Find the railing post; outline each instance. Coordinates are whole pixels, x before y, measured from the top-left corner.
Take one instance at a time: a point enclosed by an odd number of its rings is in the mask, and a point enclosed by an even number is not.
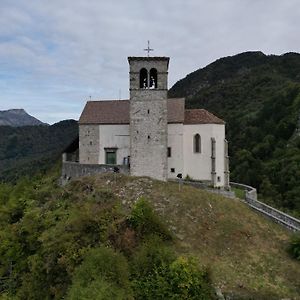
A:
[[[63,153],[62,156],[62,161],[63,163],[67,161],[67,153]]]

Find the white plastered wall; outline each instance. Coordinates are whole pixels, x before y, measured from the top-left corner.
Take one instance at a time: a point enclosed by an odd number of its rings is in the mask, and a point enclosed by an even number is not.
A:
[[[177,174],[179,173],[183,173],[183,124],[168,124],[168,147],[171,147],[171,157],[168,157],[168,178],[177,178]],[[171,172],[171,168],[173,168],[175,172]]]
[[[183,125],[183,152],[184,168],[183,175],[184,177],[188,175],[194,179],[206,181],[211,181],[212,176],[211,171],[212,171],[211,148],[211,138],[215,138],[216,142],[216,186],[224,186],[224,149],[225,129],[225,125],[217,124],[194,124],[192,125]],[[198,133],[201,137],[201,153],[194,153],[194,135]]]
[[[117,148],[117,164],[122,166],[124,157],[130,156],[130,144],[129,129],[129,125],[99,125],[99,134],[100,138],[99,139],[100,143],[99,160],[99,164],[105,164],[105,148]]]

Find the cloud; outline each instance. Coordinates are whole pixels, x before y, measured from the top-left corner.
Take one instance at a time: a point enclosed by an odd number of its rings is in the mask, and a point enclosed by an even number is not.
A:
[[[169,81],[171,85],[189,73],[221,57],[249,50],[260,50],[268,54],[279,54],[290,51],[299,51],[300,43],[296,32],[300,22],[297,0],[280,1],[276,0],[214,0],[210,1],[200,0],[167,0],[161,1],[129,0],[89,0],[56,0],[48,1],[32,0],[0,1],[0,109],[23,107],[45,122],[54,122],[72,116],[77,119],[86,100],[90,95],[97,99],[105,99],[118,98],[120,89],[123,98],[128,98],[128,69],[127,56],[142,55],[148,38],[155,50],[154,55],[166,55],[171,57]]]

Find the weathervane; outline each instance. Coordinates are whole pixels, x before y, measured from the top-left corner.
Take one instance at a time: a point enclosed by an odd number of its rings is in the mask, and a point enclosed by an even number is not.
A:
[[[148,39],[148,46],[145,50],[144,48],[144,51],[147,51],[147,55],[149,58],[149,55],[150,51],[154,51],[154,49],[151,49],[150,46],[150,42]]]

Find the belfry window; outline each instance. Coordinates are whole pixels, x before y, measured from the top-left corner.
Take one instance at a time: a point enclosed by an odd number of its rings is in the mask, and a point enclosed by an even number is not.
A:
[[[156,89],[157,87],[157,70],[154,68],[153,67],[150,71],[149,86],[150,89]]]
[[[144,68],[143,67],[140,71],[140,88],[148,88],[148,73],[146,69]]]
[[[201,136],[199,134],[195,134],[194,137],[194,152],[197,153],[201,153]]]

